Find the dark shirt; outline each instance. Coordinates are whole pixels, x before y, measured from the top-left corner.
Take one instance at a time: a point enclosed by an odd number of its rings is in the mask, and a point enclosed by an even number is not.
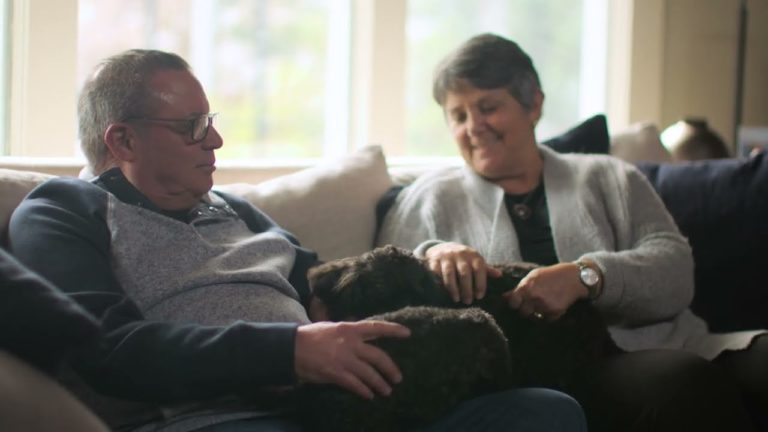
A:
[[[554,245],[543,180],[537,188],[527,194],[517,195],[505,194],[505,204],[510,217],[513,223],[518,239],[521,254],[523,261],[544,265],[552,265],[559,262]],[[530,215],[526,218],[522,218],[514,210],[515,204],[522,204],[530,209]]]

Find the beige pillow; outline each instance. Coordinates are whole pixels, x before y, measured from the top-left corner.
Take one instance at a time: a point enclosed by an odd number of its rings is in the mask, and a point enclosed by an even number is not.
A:
[[[296,236],[302,245],[317,252],[321,260],[328,260],[360,254],[372,248],[375,234],[375,207],[378,200],[392,185],[382,150],[379,146],[369,146],[341,159],[327,162],[317,166],[254,185],[241,183],[216,186],[217,190],[234,194],[247,200],[269,215],[281,226]]]
[[[36,172],[7,169],[0,169],[0,232],[5,231],[12,212],[22,200],[34,187],[55,176]]]
[[[629,162],[651,162],[662,163],[671,161],[671,156],[660,140],[660,134],[656,126],[651,123],[638,123],[630,125],[628,129],[612,134],[610,151],[612,155]]]

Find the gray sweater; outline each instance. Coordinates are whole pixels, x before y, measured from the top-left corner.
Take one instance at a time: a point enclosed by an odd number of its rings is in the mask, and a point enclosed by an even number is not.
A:
[[[593,260],[601,269],[605,278],[603,294],[594,302],[605,317],[612,335],[619,346],[629,351],[657,348],[680,348],[692,351],[710,359],[725,349],[744,349],[757,332],[743,332],[715,335],[709,333],[705,322],[690,311],[689,306],[693,296],[693,258],[687,241],[680,233],[664,205],[644,176],[631,165],[609,156],[561,154],[540,146],[544,164],[544,183],[556,253],[561,262],[570,262],[585,258]],[[504,203],[504,190],[485,180],[467,167],[454,167],[434,171],[420,177],[400,194],[384,220],[377,245],[392,244],[422,252],[439,241],[459,242],[475,248],[491,263],[521,261],[517,237]]]

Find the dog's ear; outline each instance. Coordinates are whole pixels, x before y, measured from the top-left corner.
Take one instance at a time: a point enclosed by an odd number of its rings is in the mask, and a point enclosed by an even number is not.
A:
[[[309,269],[307,276],[312,294],[321,300],[330,307],[337,302],[336,298],[339,294],[338,284],[348,270],[349,264],[348,260],[342,259],[326,263]]]
[[[308,277],[312,291],[312,295],[318,297],[325,305],[328,319],[335,321],[362,319],[365,315],[359,308],[361,291],[358,287],[360,274],[358,257],[350,257],[332,261],[311,269],[308,273]]]
[[[307,275],[310,288],[314,296],[318,297],[325,301],[332,291],[333,287],[343,271],[343,268],[334,262],[329,262],[309,269]]]

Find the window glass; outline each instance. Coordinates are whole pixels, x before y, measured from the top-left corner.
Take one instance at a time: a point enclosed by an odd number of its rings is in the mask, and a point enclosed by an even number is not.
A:
[[[218,152],[222,158],[317,157],[323,152],[326,68],[331,10],[335,2],[322,0],[79,0],[78,47],[78,89],[95,64],[105,57],[129,48],[153,48],[176,52],[189,61],[207,91],[212,111],[220,112],[215,123],[225,140],[225,146]]]
[[[432,76],[436,65],[443,57],[471,36],[485,32],[492,32],[516,41],[531,57],[538,72],[545,95],[544,114],[537,128],[537,135],[545,138],[566,130],[580,119],[579,98],[589,96],[579,94],[579,89],[582,52],[582,0],[409,0],[407,12],[406,120],[407,150],[408,155],[456,155],[456,150],[446,129],[441,109],[432,99]]]
[[[78,47],[78,89],[93,66],[105,57],[128,48],[155,48],[177,52],[190,62],[210,98],[211,109],[220,113],[215,122],[226,143],[218,153],[223,159],[308,158],[336,155],[349,151],[350,129],[361,129],[360,144],[372,141],[365,131],[383,120],[370,117],[369,124],[350,125],[351,113],[364,108],[350,105],[359,100],[353,92],[361,90],[355,84],[386,87],[390,81],[371,82],[350,75],[352,29],[364,35],[364,29],[351,24],[353,0],[79,0]],[[585,59],[587,54],[603,60],[599,50],[586,49],[589,31],[606,23],[590,21],[590,11],[608,0],[386,0],[403,2],[405,9],[405,46],[385,40],[367,48],[366,57],[393,49],[405,50],[405,65],[388,65],[390,73],[405,73],[405,88],[386,88],[405,95],[402,120],[396,125],[405,129],[405,142],[385,143],[387,156],[455,156],[455,149],[444,124],[442,112],[431,97],[432,72],[438,61],[470,36],[492,31],[517,41],[534,59],[546,96],[543,116],[536,133],[543,139],[565,130],[590,113],[584,110],[602,110],[603,84],[593,85],[603,76],[583,71],[604,66]],[[373,26],[380,20],[404,19],[383,14],[373,18]],[[604,36],[592,38],[604,43]]]

